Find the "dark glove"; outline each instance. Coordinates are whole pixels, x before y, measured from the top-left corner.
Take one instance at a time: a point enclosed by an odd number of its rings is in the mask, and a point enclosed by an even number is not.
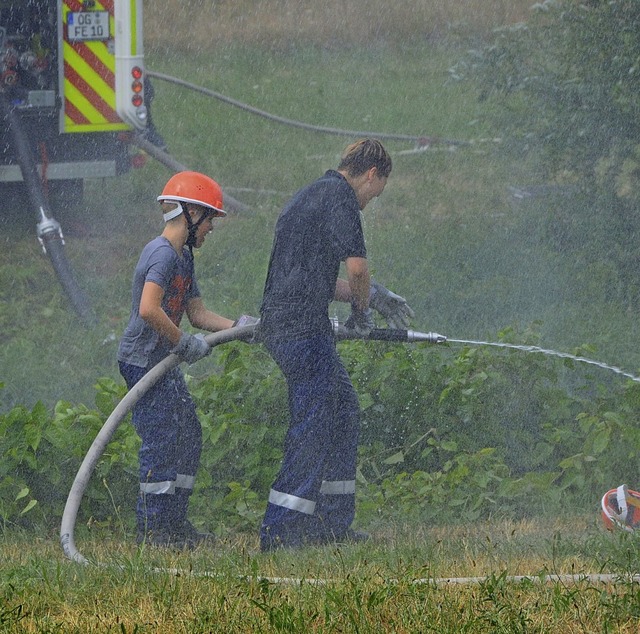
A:
[[[367,309],[364,311],[359,310],[352,306],[352,311],[350,316],[345,323],[345,328],[348,330],[353,331],[360,336],[367,336],[375,327],[373,316],[371,309]]]
[[[233,327],[238,327],[256,325],[260,324],[260,319],[249,315],[241,315],[238,319],[233,322]]]
[[[192,364],[206,356],[210,353],[211,349],[205,340],[203,334],[194,335],[186,333],[182,333],[179,342],[171,351],[179,357],[181,361],[185,361],[189,364]]]
[[[369,302],[370,306],[382,315],[390,328],[397,329],[406,329],[410,324],[410,319],[416,315],[407,303],[406,299],[390,291],[380,284],[372,280],[371,283],[370,298]]]

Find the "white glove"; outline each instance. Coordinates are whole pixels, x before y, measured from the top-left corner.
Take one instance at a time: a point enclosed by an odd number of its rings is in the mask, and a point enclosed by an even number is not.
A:
[[[407,303],[406,299],[390,291],[380,284],[371,279],[371,286],[369,303],[370,307],[378,311],[387,322],[388,326],[393,329],[406,329],[410,324],[410,319],[414,317],[415,313]]]
[[[352,306],[352,311],[350,316],[347,320],[344,325],[347,330],[353,331],[360,336],[367,336],[375,328],[375,324],[373,320],[373,314],[370,308],[363,311],[359,310]]]
[[[205,341],[203,333],[194,335],[186,333],[182,333],[179,342],[171,351],[179,357],[181,361],[185,361],[190,365],[201,359],[209,354],[211,350],[210,345]]]
[[[233,322],[233,327],[238,327],[256,325],[260,324],[260,319],[249,315],[241,315],[238,319]]]

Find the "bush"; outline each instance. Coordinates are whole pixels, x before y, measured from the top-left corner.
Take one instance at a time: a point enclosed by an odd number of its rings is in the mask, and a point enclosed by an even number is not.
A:
[[[101,380],[97,386],[98,392],[96,409],[59,401],[52,414],[39,402],[31,410],[19,405],[0,417],[0,516],[5,525],[15,524],[27,527],[37,523],[49,524],[61,517],[68,492],[82,460],[115,404],[126,391],[111,380]],[[117,432],[97,465],[96,472],[86,491],[82,517],[105,521],[119,510],[112,505],[112,498],[121,504],[136,494],[131,484],[137,480],[137,439],[126,426],[122,426]]]

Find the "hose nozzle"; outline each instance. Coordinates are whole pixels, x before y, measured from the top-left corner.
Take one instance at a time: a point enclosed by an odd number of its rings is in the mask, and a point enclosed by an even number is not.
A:
[[[403,343],[423,342],[435,344],[445,343],[448,337],[434,332],[427,332],[427,333],[409,330],[385,328],[381,329],[376,328],[366,335],[358,335],[353,331],[347,329],[335,319],[332,322],[334,333],[338,340],[353,339],[359,339],[375,341],[383,341]]]
[[[443,335],[439,334],[435,332],[428,332],[426,333],[409,330],[407,332],[407,342],[425,342],[434,344],[445,343],[447,342],[447,337]]]

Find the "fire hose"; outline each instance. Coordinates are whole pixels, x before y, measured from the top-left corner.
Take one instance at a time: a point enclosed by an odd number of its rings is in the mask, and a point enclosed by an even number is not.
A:
[[[440,144],[452,146],[469,146],[471,142],[432,136],[350,130],[310,124],[272,114],[209,89],[166,74],[156,72],[146,69],[147,76],[169,82],[219,100],[242,110],[274,122],[309,131],[348,137],[373,137],[383,140],[392,140],[413,142],[421,146]]]
[[[73,561],[84,564],[90,564],[89,560],[80,553],[75,545],[74,534],[77,516],[82,498],[97,463],[117,428],[139,399],[165,374],[179,364],[180,360],[175,354],[171,354],[149,371],[125,396],[115,408],[103,425],[89,449],[77,473],[67,498],[61,522],[60,533],[60,542],[65,555]],[[445,336],[432,332],[425,333],[409,330],[383,329],[375,329],[366,335],[359,335],[334,322],[334,332],[336,340],[357,339],[396,342],[408,342],[444,343],[448,340]],[[236,340],[250,343],[258,341],[255,324],[249,326],[235,327],[206,335],[205,339],[211,348]]]
[[[76,280],[64,252],[64,239],[60,225],[53,215],[46,198],[26,131],[15,107],[11,105],[4,91],[0,89],[0,113],[8,130],[17,155],[22,176],[28,192],[31,203],[36,211],[38,239],[44,251],[49,257],[58,278],[72,305],[84,324],[89,325],[95,323],[95,317],[85,294]]]

